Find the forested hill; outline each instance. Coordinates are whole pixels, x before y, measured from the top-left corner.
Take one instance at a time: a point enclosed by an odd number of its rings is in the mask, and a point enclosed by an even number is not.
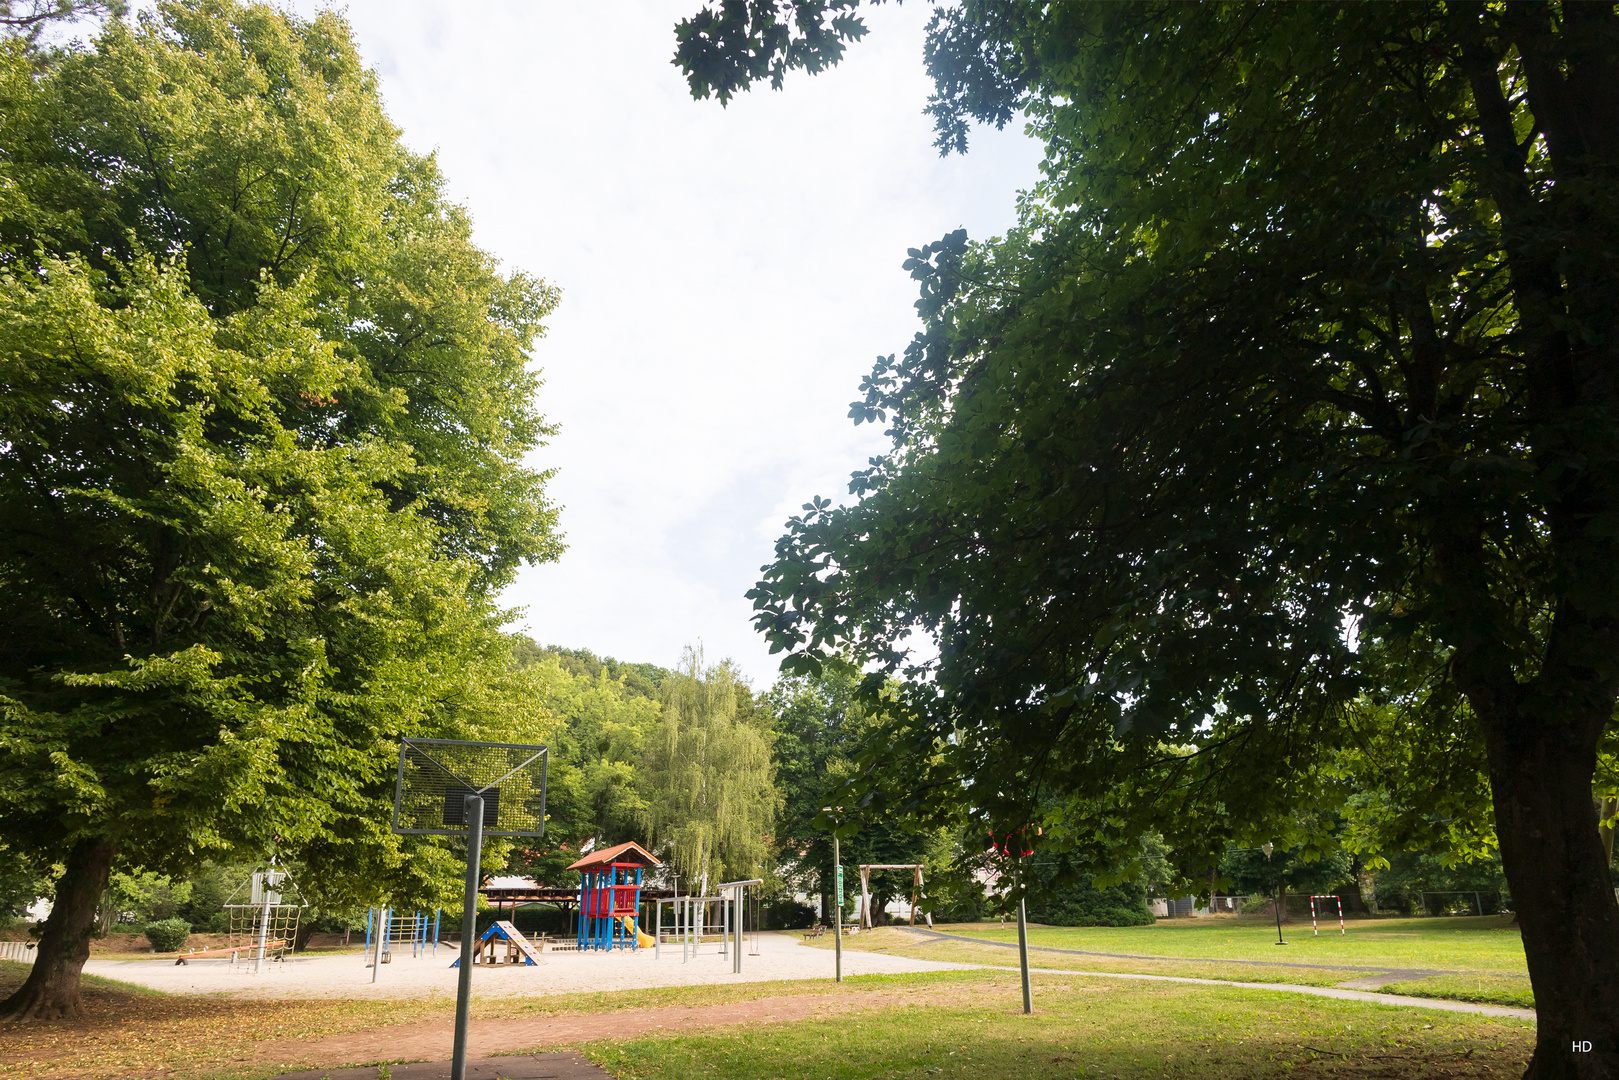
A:
[[[574,878],[563,869],[589,848],[633,840],[657,849],[694,879],[757,876],[767,861],[772,822],[780,799],[774,782],[774,718],[728,661],[707,666],[698,650],[688,649],[679,670],[624,662],[586,650],[540,645],[520,635],[513,644],[514,663],[532,673],[555,724],[551,738],[547,831],[544,840],[513,851],[507,867],[552,885],[570,885]]]
[[[626,663],[611,657],[599,656],[589,649],[572,649],[554,645],[541,646],[525,635],[517,635],[514,641],[514,658],[519,667],[527,667],[553,657],[562,670],[573,676],[595,676],[604,672],[609,680],[623,681],[625,690],[634,695],[656,699],[663,684],[673,673],[668,669],[650,663]]]

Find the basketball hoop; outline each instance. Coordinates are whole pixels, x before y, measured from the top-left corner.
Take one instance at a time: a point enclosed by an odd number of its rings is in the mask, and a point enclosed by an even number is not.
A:
[[[544,833],[548,748],[543,746],[434,739],[406,739],[401,742],[397,770],[393,830],[400,834],[463,836],[467,839],[467,868],[451,1080],[464,1080],[470,994],[482,841],[485,835],[503,837],[539,837]]]

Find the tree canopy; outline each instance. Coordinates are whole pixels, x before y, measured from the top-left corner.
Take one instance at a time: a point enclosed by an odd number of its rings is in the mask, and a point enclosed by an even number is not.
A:
[[[910,691],[866,763],[903,808],[967,799],[986,820],[1038,817],[1053,839],[1128,838],[1152,825],[1216,858],[1226,841],[1295,840],[1298,807],[1318,798],[1325,766],[1367,741],[1368,715],[1393,710],[1415,742],[1437,732],[1456,754],[1413,754],[1410,766],[1483,768],[1541,1018],[1531,1075],[1573,1075],[1572,1038],[1598,1039],[1581,1075],[1619,1074],[1619,918],[1592,807],[1592,785],[1619,691],[1619,472],[1619,277],[1619,17],[1610,3],[1385,6],[966,3],[936,13],[927,50],[941,147],[962,148],[971,125],[1022,115],[1047,148],[1042,181],[1021,199],[1018,227],[976,244],[959,232],[910,252],[924,329],[901,356],[878,359],[851,416],[888,425],[894,447],[852,480],[852,505],[806,504],[752,596],[786,671],[812,672],[838,653],[906,678]],[[723,86],[726,52],[711,50],[691,78]],[[846,17],[848,5],[794,4],[798,21]],[[766,5],[721,5],[718,17],[756,26]]]
[[[454,894],[454,858],[444,843],[390,834],[391,764],[401,734],[537,740],[553,723],[512,658],[496,596],[522,563],[553,558],[561,548],[545,479],[521,460],[552,433],[532,401],[539,383],[527,356],[557,293],[524,273],[507,273],[472,243],[467,213],[448,199],[435,161],[405,149],[341,19],[328,13],[309,21],[236,0],[190,0],[106,24],[90,48],[29,54],[21,40],[0,44],[0,791],[9,853],[38,869],[62,867],[38,963],[8,1008],[20,1016],[72,1012],[96,903],[114,864],[175,871],[221,853],[282,853],[302,860],[305,890],[323,898],[432,902]]]
[[[687,647],[679,667],[663,685],[664,709],[657,725],[648,732],[642,757],[643,819],[655,851],[668,846],[673,867],[697,895],[706,895],[709,884],[763,876],[773,820],[779,803],[771,752],[774,736],[771,713],[758,708],[749,690],[730,662],[706,665],[700,647]]]

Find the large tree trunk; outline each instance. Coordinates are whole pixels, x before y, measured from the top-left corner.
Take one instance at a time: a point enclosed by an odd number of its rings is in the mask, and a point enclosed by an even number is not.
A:
[[[99,900],[108,884],[115,846],[111,840],[83,840],[69,852],[64,874],[58,884],[53,907],[47,919],[32,970],[23,985],[0,1005],[0,1020],[17,1021],[81,1017],[84,1013],[80,992],[80,975],[88,958]]]
[[[1579,731],[1601,726],[1532,724],[1521,716],[1502,722],[1485,724],[1497,828],[1505,870],[1521,932],[1538,1014],[1537,1047],[1526,1076],[1535,1080],[1619,1077],[1619,913],[1590,795],[1595,763],[1595,741]]]

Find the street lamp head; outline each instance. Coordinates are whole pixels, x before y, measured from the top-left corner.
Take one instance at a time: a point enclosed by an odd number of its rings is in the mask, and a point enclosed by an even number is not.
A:
[[[1274,844],[1267,842],[1261,845],[1261,849],[1269,860],[1274,849]]]

